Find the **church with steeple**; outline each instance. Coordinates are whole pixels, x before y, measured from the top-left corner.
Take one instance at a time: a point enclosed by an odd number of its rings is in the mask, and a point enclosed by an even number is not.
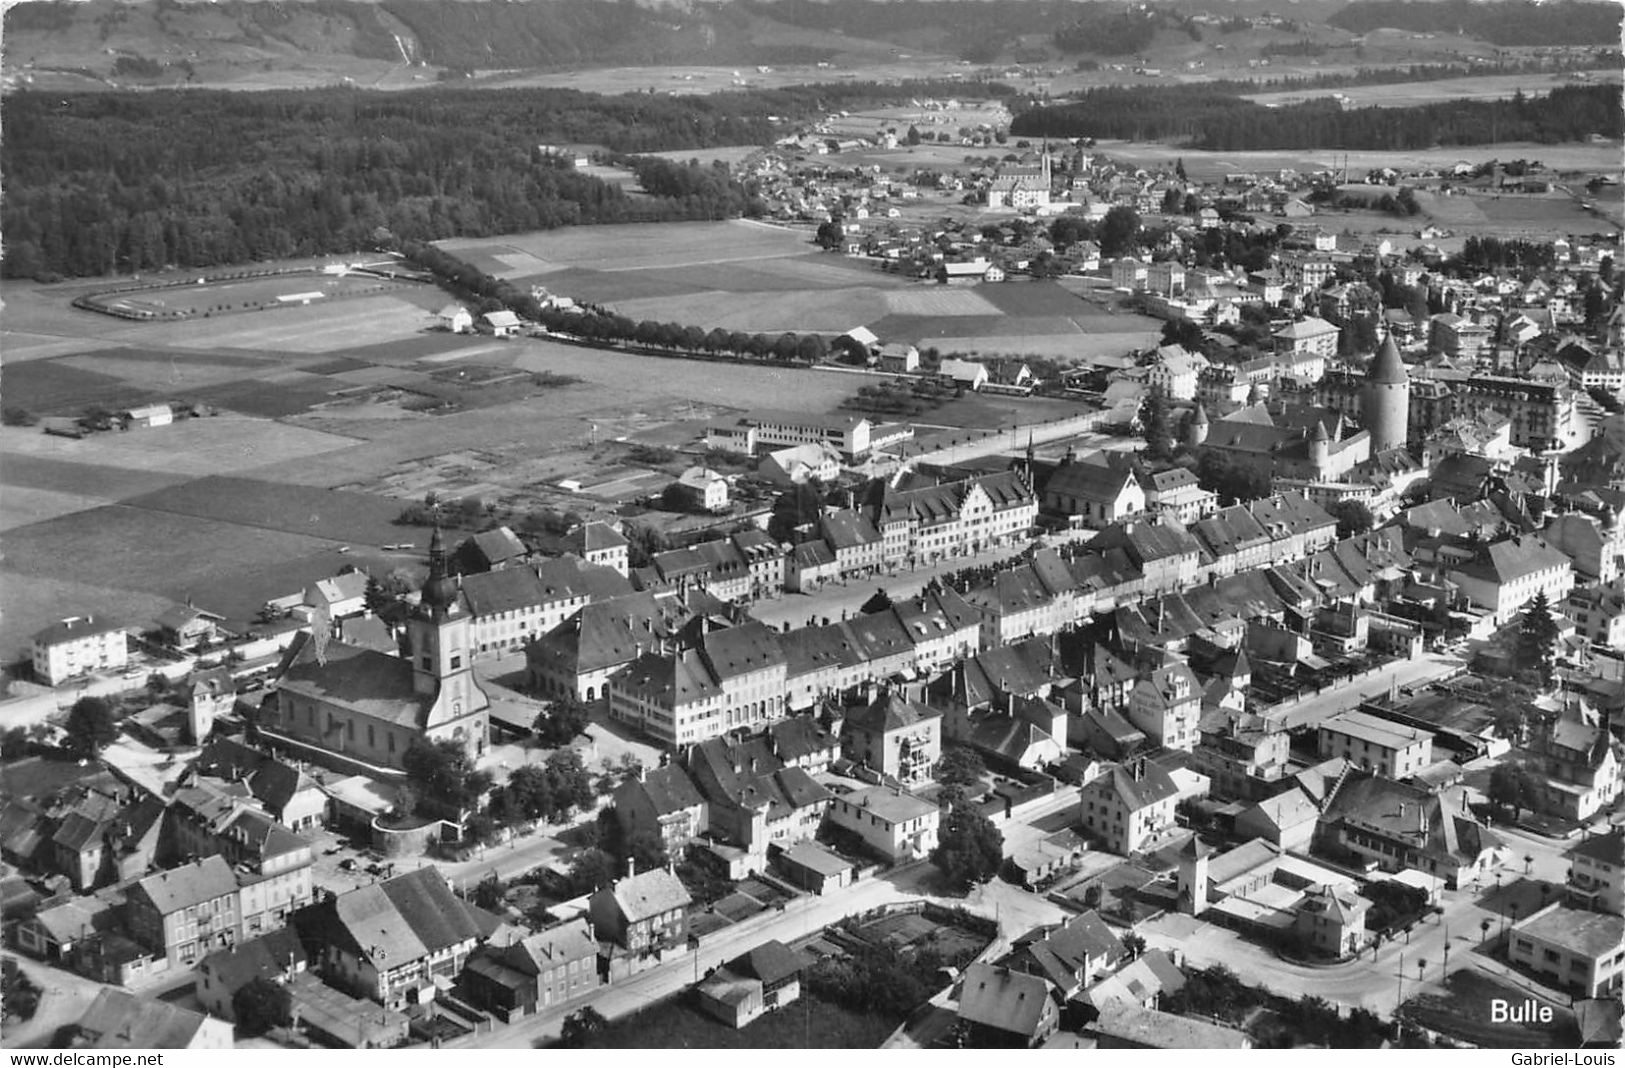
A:
[[[290,645],[279,664],[255,725],[264,741],[303,758],[340,770],[375,775],[401,773],[405,754],[417,741],[457,741],[474,757],[486,752],[490,701],[472,671],[471,621],[455,579],[449,573],[442,535],[437,527],[430,543],[430,571],[418,604],[407,621],[399,657],[332,639],[328,622],[322,615]]]

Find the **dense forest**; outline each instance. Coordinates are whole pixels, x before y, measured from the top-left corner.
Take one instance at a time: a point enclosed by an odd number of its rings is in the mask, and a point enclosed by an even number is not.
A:
[[[1422,33],[1461,34],[1505,46],[1540,46],[1566,44],[1610,45],[1619,42],[1621,14],[1619,4],[1567,0],[1555,3],[1513,2],[1486,3],[1475,0],[1357,0],[1328,18],[1329,25],[1356,33],[1366,33],[1383,27]]]
[[[1164,27],[1184,27],[1194,40],[1201,40],[1201,34],[1195,24],[1158,9],[1145,7],[1122,9],[1112,5],[1076,5],[1081,13],[1052,33],[1053,40],[1057,48],[1066,53],[1089,53],[1109,56],[1128,55],[1143,51],[1150,46],[1158,29]]]
[[[1616,139],[1625,132],[1616,86],[1561,87],[1545,96],[1493,101],[1454,101],[1407,108],[1365,108],[1344,110],[1332,99],[1274,108],[1265,107],[1205,85],[1088,90],[1063,105],[1028,109],[1013,120],[1012,135],[1179,141],[1193,148],[1220,151],[1293,149],[1412,150],[1441,145],[1467,145],[1517,140],[1550,143],[1580,140],[1593,133]]]
[[[0,225],[6,236],[5,277],[90,276],[166,266],[210,266],[366,248],[380,227],[407,241],[485,235],[584,223],[715,218],[752,211],[752,193],[720,172],[641,160],[631,164],[654,196],[629,198],[619,188],[560,164],[541,150],[542,144],[591,142],[624,154],[765,142],[778,132],[769,115],[796,117],[919,93],[963,91],[961,83],[920,82],[888,87],[858,84],[680,98],[642,94],[607,97],[567,90],[448,91],[390,94],[341,89],[250,94],[196,91],[60,96],[16,92],[6,102],[7,135],[0,144]]]

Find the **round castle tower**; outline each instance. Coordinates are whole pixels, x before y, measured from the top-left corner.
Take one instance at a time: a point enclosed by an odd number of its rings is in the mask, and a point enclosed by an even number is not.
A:
[[[1362,401],[1363,422],[1371,437],[1371,451],[1373,455],[1383,450],[1405,447],[1408,437],[1409,405],[1409,375],[1393,338],[1390,333],[1383,341],[1367,372],[1365,389]]]

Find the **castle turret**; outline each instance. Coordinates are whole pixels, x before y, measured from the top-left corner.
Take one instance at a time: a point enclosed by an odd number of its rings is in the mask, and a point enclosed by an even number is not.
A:
[[[1382,343],[1367,372],[1362,407],[1364,425],[1371,435],[1371,453],[1405,446],[1408,438],[1410,380],[1407,370],[1391,334]]]
[[[1323,477],[1329,465],[1330,455],[1330,436],[1323,421],[1317,421],[1310,434],[1308,445],[1309,461],[1316,478]]]
[[[1205,443],[1209,432],[1209,420],[1204,406],[1198,402],[1187,430],[1187,445],[1192,448],[1199,447]]]

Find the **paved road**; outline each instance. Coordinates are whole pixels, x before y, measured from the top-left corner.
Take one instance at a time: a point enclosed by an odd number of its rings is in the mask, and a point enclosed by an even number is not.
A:
[[[1363,700],[1386,694],[1393,687],[1421,686],[1458,672],[1464,665],[1460,658],[1447,654],[1427,653],[1413,660],[1401,662],[1392,668],[1364,677],[1336,684],[1322,692],[1273,706],[1264,712],[1266,719],[1284,724],[1288,729],[1316,723],[1329,715],[1357,707]]]
[[[696,954],[689,954],[601,990],[590,997],[485,1034],[469,1036],[448,1045],[462,1047],[527,1049],[558,1036],[563,1017],[588,1003],[609,1019],[624,1016],[683,991],[710,969],[770,939],[793,943],[846,917],[884,905],[925,897],[999,921],[999,936],[1005,942],[1042,924],[1059,922],[1067,915],[1060,907],[1018,887],[996,880],[975,889],[965,899],[938,897],[935,870],[928,862],[917,862],[824,897],[808,896],[790,903],[783,912],[763,922],[742,924],[739,930],[718,933]]]
[[[1293,998],[1307,994],[1319,996],[1338,1004],[1363,1007],[1390,1017],[1398,1004],[1417,995],[1419,983],[1432,988],[1448,974],[1470,966],[1563,1004],[1567,997],[1511,971],[1490,955],[1510,920],[1506,905],[1513,901],[1522,902],[1524,915],[1540,900],[1537,887],[1528,882],[1498,890],[1492,881],[1485,890],[1471,887],[1443,893],[1444,915],[1420,922],[1410,934],[1364,952],[1357,961],[1323,967],[1308,967],[1289,962],[1232,930],[1185,915],[1165,915],[1138,928],[1150,946],[1183,951],[1189,964],[1200,966],[1225,965],[1245,981]],[[1487,937],[1481,922],[1489,920]]]
[[[102,988],[100,983],[7,951],[3,956],[17,964],[23,974],[43,991],[38,1007],[30,1019],[0,1035],[0,1044],[7,1048],[47,1048],[58,1028],[78,1021]]]
[[[864,578],[856,578],[828,585],[808,594],[789,594],[755,603],[748,610],[753,617],[774,628],[782,628],[786,622],[794,629],[816,624],[826,619],[836,621],[857,615],[859,607],[881,587],[895,601],[916,595],[933,578],[954,571],[1006,562],[1025,552],[1036,539],[1052,547],[1070,539],[1070,535],[1046,535],[1041,538],[1023,538],[1012,546],[988,550],[971,556],[957,557],[937,564]],[[1082,537],[1092,536],[1092,532],[1083,532]]]
[[[463,1047],[528,1049],[558,1036],[563,1016],[588,1003],[609,1020],[626,1015],[676,994],[695,982],[697,976],[769,939],[792,942],[841,919],[873,908],[922,896],[919,887],[935,872],[923,863],[896,870],[828,896],[799,898],[766,924],[742,924],[743,930],[722,932],[711,938],[703,949],[601,989],[589,998],[484,1034],[468,1036],[448,1045]]]

